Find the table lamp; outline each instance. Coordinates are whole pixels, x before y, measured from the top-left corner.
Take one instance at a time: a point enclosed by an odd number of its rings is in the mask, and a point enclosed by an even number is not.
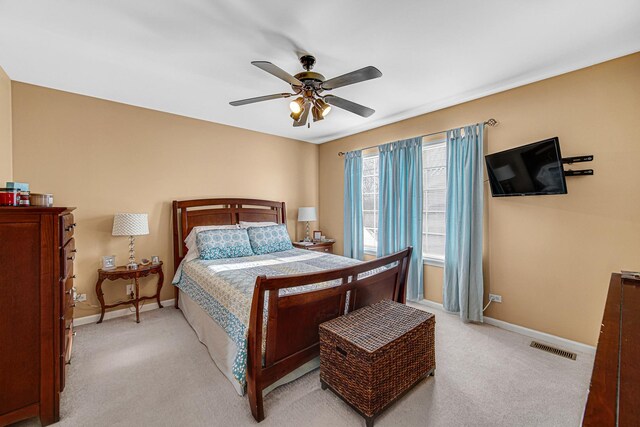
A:
[[[112,232],[112,236],[129,236],[130,241],[129,246],[129,262],[126,267],[129,269],[137,269],[138,265],[135,261],[135,252],[134,248],[135,236],[149,234],[148,221],[148,214],[132,213],[115,213]]]
[[[316,211],[316,207],[300,207],[298,211],[298,222],[302,222],[306,221],[306,236],[304,240],[306,242],[311,241],[309,234],[309,221],[317,221]]]

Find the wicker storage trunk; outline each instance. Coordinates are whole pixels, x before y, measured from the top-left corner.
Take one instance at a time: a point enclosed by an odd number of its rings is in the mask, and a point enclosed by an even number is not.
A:
[[[327,386],[366,418],[367,426],[372,426],[375,417],[426,376],[435,374],[435,315],[391,301],[382,301],[321,324],[319,329],[320,337],[321,383],[324,390]]]

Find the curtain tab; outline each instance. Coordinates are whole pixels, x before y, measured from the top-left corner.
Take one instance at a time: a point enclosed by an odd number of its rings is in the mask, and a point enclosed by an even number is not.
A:
[[[361,157],[362,151],[360,150],[353,150],[355,151],[346,152],[344,158],[345,156],[345,160],[350,159]]]

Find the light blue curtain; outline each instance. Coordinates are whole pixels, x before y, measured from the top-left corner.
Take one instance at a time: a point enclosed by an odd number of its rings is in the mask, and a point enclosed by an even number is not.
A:
[[[345,153],[344,174],[344,256],[361,260],[363,260],[364,256],[363,221],[362,192],[362,152],[359,150]]]
[[[443,305],[446,310],[459,313],[463,321],[483,322],[483,282],[482,261],[483,215],[483,123],[458,129],[447,131],[447,181],[445,258],[443,298]]]
[[[407,284],[407,300],[423,300],[422,234],[423,199],[422,162],[422,136],[410,139],[398,141],[380,146],[379,169],[379,207],[378,230],[378,256],[384,256],[401,250],[409,246],[413,247]]]

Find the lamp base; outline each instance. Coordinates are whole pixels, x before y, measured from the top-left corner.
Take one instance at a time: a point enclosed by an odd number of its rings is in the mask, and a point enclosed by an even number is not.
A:
[[[306,224],[306,235],[303,241],[306,242],[311,242],[310,235],[309,237],[309,232],[310,228],[309,221],[307,221]]]
[[[138,269],[138,265],[135,261],[135,251],[134,247],[135,243],[135,238],[134,236],[130,236],[129,251],[129,262],[127,265],[127,269],[136,270]]]

